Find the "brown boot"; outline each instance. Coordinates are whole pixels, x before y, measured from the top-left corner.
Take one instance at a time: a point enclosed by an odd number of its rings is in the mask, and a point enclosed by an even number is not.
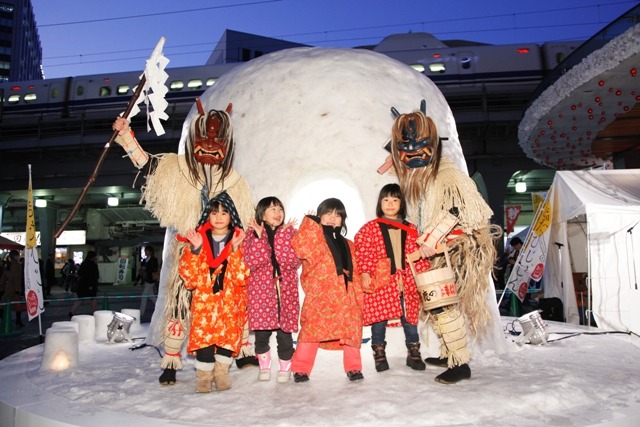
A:
[[[231,381],[228,373],[229,371],[230,365],[224,364],[216,360],[213,375],[213,380],[215,383],[217,390],[220,391],[226,390],[231,388]]]
[[[426,366],[421,357],[420,350],[420,345],[419,341],[414,343],[406,343],[406,345],[408,352],[406,361],[406,365],[410,367],[411,369],[416,370],[425,370]]]
[[[212,391],[212,383],[214,379],[214,371],[206,371],[198,369],[196,371],[196,393],[208,393]]]
[[[376,372],[380,372],[385,371],[389,369],[389,365],[386,356],[385,347],[386,349],[386,343],[384,344],[372,344],[373,353]]]

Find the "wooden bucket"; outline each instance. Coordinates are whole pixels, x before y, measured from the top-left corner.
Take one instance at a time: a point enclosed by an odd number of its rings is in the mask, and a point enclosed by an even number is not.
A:
[[[459,299],[455,283],[455,277],[451,265],[447,248],[445,247],[444,252],[447,266],[439,269],[434,269],[421,273],[417,273],[413,262],[420,258],[419,252],[415,252],[406,257],[416,282],[417,289],[422,301],[422,308],[426,311],[453,304],[458,303]]]

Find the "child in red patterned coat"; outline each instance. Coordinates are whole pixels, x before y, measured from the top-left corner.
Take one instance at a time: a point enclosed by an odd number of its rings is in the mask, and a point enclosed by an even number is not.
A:
[[[360,350],[362,339],[362,290],[359,275],[354,265],[355,260],[353,242],[343,237],[346,232],[346,210],[343,203],[337,198],[329,198],[320,203],[315,215],[309,214],[305,216],[296,235],[291,242],[297,255],[302,261],[301,285],[305,295],[300,318],[301,327],[291,369],[294,373],[294,381],[298,383],[308,381],[319,348],[343,351],[343,367],[350,381],[363,380]]]
[[[214,382],[218,391],[230,389],[231,383],[228,373],[232,360],[239,352],[246,320],[246,286],[249,272],[243,261],[240,246],[245,236],[235,205],[225,191],[211,199],[198,228],[188,230],[184,235],[191,244],[186,246],[180,256],[179,273],[186,289],[192,291],[191,310],[192,317],[187,351],[196,355],[196,392],[203,393],[210,392]]]
[[[250,221],[247,235],[243,243],[243,252],[244,262],[250,270],[250,274],[247,288],[249,328],[255,332],[255,349],[260,365],[258,380],[269,381],[271,374],[271,360],[269,340],[274,330],[276,334],[279,367],[277,382],[286,384],[291,374],[291,360],[294,351],[292,333],[298,331],[299,309],[300,309],[298,288],[299,280],[297,271],[301,264],[292,247],[291,241],[296,232],[296,219],[284,224],[285,214],[284,206],[278,198],[272,196],[261,199],[256,206],[255,218]]]
[[[365,224],[355,236],[356,264],[360,273],[364,295],[363,320],[364,325],[371,325],[372,345],[376,371],[381,372],[389,369],[385,351],[386,345],[385,337],[387,324],[390,319],[400,319],[405,335],[405,343],[408,351],[406,365],[415,370],[425,370],[425,364],[422,360],[417,325],[421,302],[413,275],[406,265],[406,255],[419,250],[416,240],[418,236],[417,228],[405,220],[406,204],[398,184],[387,184],[380,190],[376,210],[377,218]],[[421,271],[429,268],[429,260],[419,260],[416,267]]]

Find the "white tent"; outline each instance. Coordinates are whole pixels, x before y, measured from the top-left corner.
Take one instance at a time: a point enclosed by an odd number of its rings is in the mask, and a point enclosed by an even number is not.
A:
[[[546,266],[543,278],[545,285],[545,298],[558,297],[563,301],[566,322],[579,323],[579,315],[573,278],[573,273],[585,272],[587,276],[587,283],[592,300],[591,307],[593,316],[598,326],[605,329],[640,332],[640,290],[637,285],[640,266],[640,225],[640,197],[640,169],[620,170],[560,171],[556,173],[552,187],[552,220]],[[588,308],[586,296],[584,306]]]

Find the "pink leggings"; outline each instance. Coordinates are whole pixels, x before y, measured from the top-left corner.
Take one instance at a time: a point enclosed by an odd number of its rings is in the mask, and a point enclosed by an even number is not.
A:
[[[291,370],[294,372],[310,374],[314,365],[317,352],[319,348],[319,343],[315,342],[299,342],[296,347],[292,360]],[[360,350],[361,349],[345,345],[343,347],[343,363],[345,372],[362,370],[362,364]]]

